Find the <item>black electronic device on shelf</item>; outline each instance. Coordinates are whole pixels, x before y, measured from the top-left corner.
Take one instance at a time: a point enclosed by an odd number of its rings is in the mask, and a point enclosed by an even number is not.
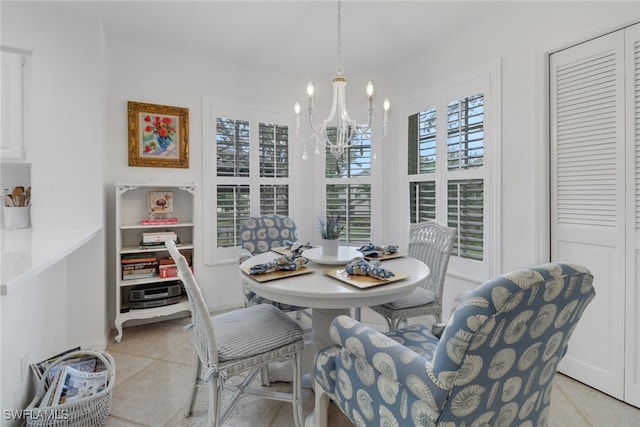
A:
[[[148,308],[164,306],[178,303],[184,293],[184,288],[180,280],[157,283],[152,283],[140,285],[131,288],[129,292],[129,307],[133,309]]]

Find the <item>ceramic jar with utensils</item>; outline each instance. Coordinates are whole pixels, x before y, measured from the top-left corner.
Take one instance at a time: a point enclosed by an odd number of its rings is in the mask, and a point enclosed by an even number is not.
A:
[[[28,228],[30,225],[30,214],[31,188],[29,187],[25,190],[24,186],[16,186],[11,193],[4,195],[4,201],[3,213],[4,215],[4,228],[11,230],[15,229]]]
[[[23,186],[16,186],[13,191],[9,193],[4,195],[4,207],[25,207],[30,206],[31,198],[31,187],[27,187],[26,191]]]

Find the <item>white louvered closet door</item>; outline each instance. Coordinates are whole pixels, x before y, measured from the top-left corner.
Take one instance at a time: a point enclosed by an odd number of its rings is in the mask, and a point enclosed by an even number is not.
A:
[[[640,23],[625,29],[626,85],[626,152],[626,161],[627,179],[626,183],[627,207],[626,291],[625,379],[625,401],[640,408]]]
[[[589,268],[595,278],[596,297],[587,308],[570,341],[567,354],[561,364],[560,371],[619,399],[623,398],[624,371],[625,297],[625,198],[624,71],[624,32],[616,32],[554,54],[550,58],[550,105],[551,145],[550,149],[551,215],[551,259],[578,263]]]
[[[640,407],[639,379],[640,373],[640,290],[640,144],[638,136],[640,132],[640,48],[638,44],[640,28],[638,24],[550,55],[550,131],[551,259],[580,263],[590,269],[595,278],[596,297],[587,309],[569,344],[567,355],[560,366],[560,371],[619,399]]]

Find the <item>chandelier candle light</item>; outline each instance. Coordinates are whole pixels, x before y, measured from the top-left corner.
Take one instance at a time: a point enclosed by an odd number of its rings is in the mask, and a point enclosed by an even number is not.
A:
[[[340,0],[338,2],[337,26],[338,30],[338,63],[336,67],[337,76],[333,79],[333,97],[332,106],[328,117],[322,120],[320,124],[314,124],[314,87],[313,82],[309,82],[307,86],[309,123],[312,133],[308,139],[304,140],[299,134],[301,105],[296,102],[294,109],[296,116],[295,120],[296,132],[298,138],[304,141],[305,145],[303,159],[307,160],[306,143],[315,138],[316,144],[320,144],[329,148],[331,153],[338,157],[348,148],[360,144],[366,139],[373,140],[367,137],[371,130],[373,111],[373,104],[374,86],[370,80],[366,86],[366,93],[368,100],[368,118],[367,123],[359,124],[348,115],[345,97],[346,78],[343,74],[343,67],[341,63],[341,11]],[[388,120],[389,100],[385,99],[383,105],[384,112],[382,136],[376,140],[382,139],[386,135]],[[328,129],[335,129],[335,142],[329,137]]]

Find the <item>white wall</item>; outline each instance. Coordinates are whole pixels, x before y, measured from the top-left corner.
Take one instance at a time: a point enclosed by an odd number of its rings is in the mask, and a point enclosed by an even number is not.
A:
[[[110,266],[115,265],[114,209],[115,199],[113,184],[123,182],[195,182],[198,187],[196,193],[196,234],[194,262],[194,271],[211,309],[216,310],[240,306],[243,300],[236,262],[213,266],[205,265],[204,249],[216,236],[204,236],[204,199],[214,195],[205,193],[206,174],[202,164],[214,165],[213,161],[204,159],[202,103],[205,96],[223,105],[266,109],[293,115],[293,104],[297,101],[305,102],[307,80],[313,79],[325,83],[328,98],[332,75],[287,77],[285,69],[280,73],[238,67],[218,62],[214,58],[196,57],[137,45],[111,42],[108,46],[108,111],[109,169],[106,177],[108,216],[108,257]],[[140,167],[128,167],[127,101],[133,101],[189,108],[189,125],[190,165],[188,169]],[[295,175],[293,204],[290,214],[296,221],[302,236],[314,236],[317,216],[313,209],[313,155],[308,161],[302,161],[302,145],[294,137],[294,154],[291,162]],[[110,294],[110,313],[114,313],[115,289]],[[112,268],[108,270],[109,283],[115,283],[115,272]],[[364,88],[366,81],[354,78],[354,82]],[[170,55],[172,60],[158,62],[158,58],[165,58]],[[366,101],[359,91],[363,106]]]
[[[106,321],[106,295],[104,225],[104,157],[107,151],[104,43],[102,28],[96,19],[61,16],[46,10],[42,5],[30,2],[1,2],[1,42],[3,46],[32,50],[32,125],[28,147],[28,161],[31,165],[32,205],[32,224],[34,229],[69,228],[87,228],[99,230],[93,240],[80,253],[60,262],[21,284],[16,291],[0,297],[0,307],[2,351],[0,365],[2,396],[1,409],[21,409],[27,402],[27,383],[20,378],[21,357],[26,356],[26,363],[37,362],[72,345],[98,347],[105,345],[109,327]],[[74,313],[68,316],[65,310],[74,306]],[[3,419],[2,426],[17,424]]]
[[[25,283],[11,295],[1,297],[0,304],[2,308],[2,360],[0,368],[2,372],[2,410],[23,409],[33,396],[33,388],[27,378],[23,378],[22,365],[22,357],[30,358],[30,363],[37,362],[66,349],[67,342],[66,317],[64,313],[68,306],[65,279],[66,274],[64,262],[58,262],[41,275]],[[1,426],[12,425],[2,417]]]
[[[2,2],[2,45],[32,50],[32,125],[28,156],[32,165],[32,223],[34,227],[59,227],[64,225],[83,226],[102,225],[103,194],[100,190],[103,180],[102,158],[106,151],[104,98],[105,86],[105,68],[101,57],[102,31],[96,19],[71,18],[53,13],[46,13],[38,4]]]
[[[431,47],[419,53],[415,58],[388,70],[385,77],[393,84],[390,96],[405,104],[430,94],[435,88],[443,88],[460,81],[483,66],[502,62],[502,104],[501,181],[498,185],[502,199],[501,219],[498,232],[502,235],[500,267],[493,275],[545,261],[540,255],[548,251],[548,230],[540,227],[541,217],[548,218],[548,209],[536,202],[547,197],[547,191],[545,187],[546,159],[535,161],[539,154],[543,121],[538,115],[545,88],[540,85],[542,52],[582,40],[636,21],[640,20],[640,2],[515,2],[498,9],[492,19],[449,34],[449,38],[433,42]],[[385,236],[406,234],[405,212],[395,206],[407,206],[408,190],[406,176],[391,173],[385,181]],[[403,106],[396,101],[390,133],[385,142],[399,140],[399,144],[385,144],[385,161],[398,158],[398,154],[393,151],[406,140],[406,117],[401,117]],[[456,293],[478,284],[451,277],[447,281],[445,293],[445,313]],[[406,166],[399,164],[400,170],[405,170]]]

